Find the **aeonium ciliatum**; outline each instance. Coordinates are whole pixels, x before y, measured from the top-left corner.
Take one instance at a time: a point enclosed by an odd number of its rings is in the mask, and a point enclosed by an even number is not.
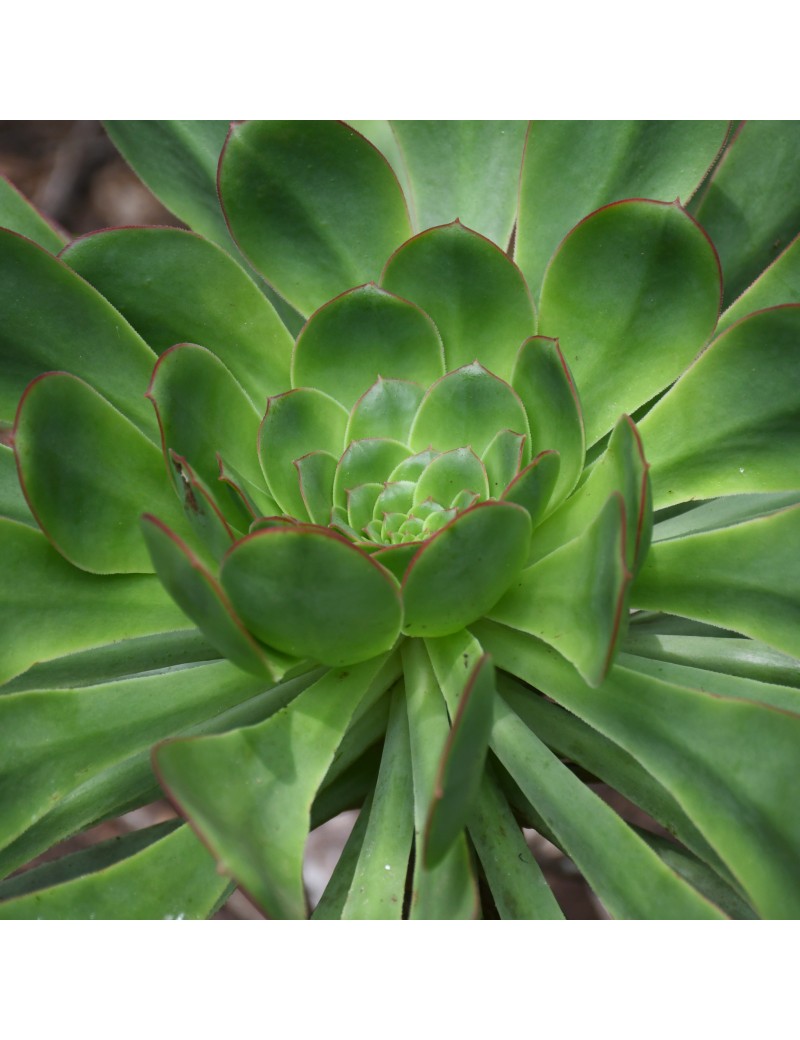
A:
[[[301,862],[308,829],[353,806],[359,819],[314,917],[561,917],[520,827],[532,827],[569,855],[612,916],[702,918],[796,915],[800,825],[786,807],[800,760],[800,593],[800,324],[796,193],[800,140],[797,124],[653,123],[251,123],[109,123],[120,150],[157,194],[195,230],[121,227],[65,243],[12,189],[4,190],[0,267],[3,432],[0,531],[8,564],[2,576],[0,867],[8,875],[60,839],[156,798],[161,784],[185,817],[17,874],[0,884],[5,916],[208,916],[238,883],[273,917],[306,916]],[[596,793],[613,791],[619,813]]]

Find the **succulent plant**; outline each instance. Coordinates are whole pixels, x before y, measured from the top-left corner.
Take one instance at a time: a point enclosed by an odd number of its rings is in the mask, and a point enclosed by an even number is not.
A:
[[[308,122],[108,123],[110,136],[147,185],[191,228],[116,228],[66,242],[7,184],[0,191],[0,515],[0,877],[0,917],[205,917],[239,884],[271,917],[306,917],[302,859],[309,830],[350,807],[362,810],[313,918],[559,918],[563,912],[524,839],[531,827],[571,859],[613,918],[798,917],[800,825],[796,811],[800,743],[800,123]],[[20,871],[60,840],[155,799],[165,791],[183,817]]]

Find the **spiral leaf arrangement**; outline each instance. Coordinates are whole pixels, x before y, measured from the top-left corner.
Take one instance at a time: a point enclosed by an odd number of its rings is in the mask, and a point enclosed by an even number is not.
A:
[[[245,123],[109,123],[109,134],[146,183],[193,229],[114,228],[67,243],[7,184],[0,197],[0,527],[5,563],[0,580],[0,873],[0,917],[207,917],[240,885],[272,917],[308,916],[301,866],[308,830],[351,807],[359,819],[313,917],[562,917],[562,910],[524,840],[532,827],[571,858],[612,917],[637,918],[793,917],[799,913],[800,826],[789,805],[800,760],[800,250],[800,126],[780,123]],[[18,872],[61,839],[154,799],[165,791],[184,817]]]

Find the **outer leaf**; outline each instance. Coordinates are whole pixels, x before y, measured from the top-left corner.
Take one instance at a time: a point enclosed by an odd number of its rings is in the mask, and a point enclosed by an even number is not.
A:
[[[11,447],[4,444],[0,440],[0,515],[34,527],[37,526],[25,499],[20,486],[14,453]]]
[[[418,304],[433,320],[442,336],[448,371],[453,370],[477,360],[493,373],[506,380],[510,378],[516,352],[523,341],[535,331],[535,316],[532,302],[522,275],[505,253],[486,239],[457,222],[424,232],[403,245],[389,260],[382,275],[381,284],[387,289]]]
[[[513,581],[526,561],[530,539],[530,516],[523,508],[506,502],[486,502],[466,510],[422,546],[409,565],[403,580],[403,597],[405,612],[403,631],[409,635],[430,637],[447,635],[458,631],[490,610]]]
[[[586,215],[604,205],[629,198],[646,198],[671,201],[679,197],[685,204],[693,194],[725,142],[727,124],[723,121],[539,121],[531,123],[525,150],[520,187],[520,206],[516,250],[517,260],[537,298],[546,265],[562,238]]]
[[[432,321],[420,308],[370,283],[344,293],[315,312],[304,327],[296,343],[292,365],[292,385],[296,387],[313,387],[329,394],[350,410],[379,378],[411,381],[427,386],[445,373],[444,355],[440,336]]]
[[[179,229],[151,227],[114,229],[81,237],[65,250],[61,258],[110,300],[155,352],[160,354],[176,343],[199,343],[215,353],[245,389],[260,411],[265,397],[287,389],[293,340],[268,300],[238,263],[212,242]]]
[[[719,252],[723,271],[726,303],[730,303],[757,277],[800,230],[800,203],[796,189],[800,171],[800,121],[770,121],[747,121],[733,139],[697,206],[695,215],[711,236]]]
[[[599,896],[611,914],[623,919],[719,919],[723,915],[662,862],[634,832],[539,741],[502,699],[496,698],[491,747]]]
[[[80,377],[101,393],[154,441],[158,439],[156,425],[149,404],[142,398],[156,357],[112,306],[65,265],[31,241],[0,228],[0,311],[4,315],[0,335],[0,420],[10,421],[22,392],[31,380],[47,370],[64,369]]]
[[[562,351],[580,389],[588,445],[598,441],[622,412],[632,413],[675,379],[703,347],[713,331],[719,311],[720,273],[712,243],[680,206],[635,199],[605,207],[585,219],[565,239],[548,268],[542,289],[539,332],[547,336],[558,336]]]
[[[245,628],[217,581],[185,544],[154,517],[146,515],[142,519],[142,531],[156,571],[162,583],[179,606],[195,623],[222,655],[247,672],[274,680],[280,679],[297,661],[274,653],[267,654]]]
[[[557,341],[542,336],[529,338],[520,348],[513,371],[512,384],[523,403],[530,424],[530,452],[534,457],[545,451],[557,451],[561,457],[557,482],[549,508],[553,509],[573,490],[583,470],[585,455],[585,437],[580,401],[570,372]]]
[[[230,251],[235,251],[222,214],[216,189],[217,164],[230,127],[228,120],[169,120],[115,121],[105,121],[105,127],[114,144],[148,187],[175,215],[208,238]]]
[[[513,633],[482,623],[475,632],[500,666],[531,683],[631,753],[675,798],[729,867],[762,917],[796,918],[800,912],[800,899],[796,882],[800,848],[800,819],[786,810],[786,792],[796,787],[800,717],[747,701],[731,699],[660,681],[633,668],[615,667],[599,692],[589,689],[556,653],[535,640],[520,641]]]
[[[360,662],[391,648],[399,633],[403,613],[398,588],[391,574],[343,538],[326,528],[298,525],[261,530],[238,543],[222,562],[221,581],[235,609],[255,636],[284,653],[301,658],[308,657],[335,666]]]
[[[545,514],[555,487],[560,468],[560,457],[556,451],[545,451],[538,454],[529,465],[522,470],[507,487],[501,496],[502,500],[517,504],[525,508],[530,515],[533,529],[537,527]]]
[[[229,883],[219,875],[213,859],[188,827],[184,826],[133,855],[99,871],[0,904],[0,919],[98,919],[111,920],[152,919],[202,919],[208,917],[220,902]]]
[[[423,844],[425,827],[434,791],[439,762],[449,734],[447,710],[423,643],[417,640],[405,642],[402,651],[409,725],[414,796],[415,846],[419,854]],[[478,892],[465,837],[461,836],[439,864],[431,869],[425,867],[422,855],[416,855],[409,916],[413,919],[471,919],[479,914]]]
[[[576,667],[587,683],[595,687],[603,680],[609,668],[624,625],[627,593],[631,575],[624,562],[625,524],[622,497],[615,492],[609,498],[593,523],[584,533],[540,561],[525,569],[500,602],[486,612],[491,618],[518,630],[534,635],[552,645]]]
[[[21,483],[28,502],[41,527],[66,558],[83,569],[97,573],[149,572],[152,567],[139,530],[139,516],[144,506],[158,511],[171,526],[184,529],[182,513],[164,475],[162,456],[154,444],[92,388],[78,378],[64,373],[52,373],[33,380],[20,403],[13,435]]]
[[[422,853],[425,866],[429,868],[442,861],[452,847],[471,816],[478,798],[492,723],[495,692],[494,670],[489,657],[484,654],[469,671],[460,666],[464,663],[460,649],[463,639],[458,635],[448,640],[437,640],[426,644],[444,694],[452,720],[450,732],[441,757],[432,799],[427,816]]]
[[[381,657],[343,671],[331,671],[300,695],[289,708],[259,725],[211,738],[170,742],[156,750],[158,775],[215,852],[221,864],[273,918],[305,918],[306,905],[302,882],[302,865],[311,805],[354,713],[374,702],[397,677],[397,669]]]
[[[305,315],[345,290],[377,278],[384,260],[411,232],[403,196],[395,177],[382,155],[345,123],[315,121],[256,121],[232,128],[220,163],[219,188],[229,225],[239,246],[275,289]]]
[[[800,486],[800,403],[796,389],[800,383],[800,304],[755,313],[731,328],[706,351],[641,422],[640,429],[653,470],[655,508],[674,505],[691,499],[741,493],[791,490]]]
[[[741,632],[795,657],[800,657],[800,506],[794,506],[747,522],[654,545],[634,585],[631,599],[634,606],[680,614]]]
[[[409,859],[413,836],[413,797],[407,711],[403,692],[400,686],[393,694],[391,713],[373,800],[368,811],[368,822],[347,898],[341,914],[343,919],[399,920],[402,916]]]
[[[800,303],[800,234],[783,251],[721,316],[717,326],[717,336],[734,324],[754,312],[786,303]]]
[[[67,237],[39,213],[35,208],[14,186],[6,177],[0,175],[0,226],[25,236],[52,253],[58,253],[65,243]]]
[[[516,216],[517,190],[527,123],[522,121],[445,120],[426,121],[393,120],[391,125],[398,141],[408,172],[415,231],[447,223],[457,219],[503,247],[508,243]]]
[[[3,566],[0,570],[0,684],[24,671],[36,662],[113,641],[191,627],[191,623],[177,607],[153,575],[124,575],[103,577],[78,570],[69,564],[37,530],[12,520],[0,519],[0,533],[4,550]]]

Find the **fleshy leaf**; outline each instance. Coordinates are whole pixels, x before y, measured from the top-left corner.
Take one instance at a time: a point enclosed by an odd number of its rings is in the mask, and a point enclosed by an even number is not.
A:
[[[347,504],[349,525],[358,532],[362,532],[367,525],[373,520],[373,514],[378,497],[383,489],[383,485],[379,483],[369,483],[359,485],[347,491]]]
[[[419,853],[423,846],[425,829],[442,752],[448,739],[449,723],[446,705],[423,643],[419,640],[410,640],[403,644],[402,655],[409,725],[414,801],[415,847]],[[428,869],[421,854],[416,854],[409,916],[413,919],[473,919],[479,914],[479,899],[476,880],[465,837],[462,833],[442,861]]]
[[[719,253],[723,272],[726,303],[732,303],[800,231],[800,204],[796,187],[800,172],[800,121],[792,120],[746,121],[730,144],[694,210],[696,218],[710,234]]]
[[[484,452],[499,431],[506,429],[527,436],[529,431],[527,417],[519,397],[506,382],[485,369],[480,363],[474,362],[448,374],[434,384],[427,392],[421,404],[411,430],[410,441],[412,450],[419,452],[431,446],[440,452],[469,446],[478,456]]]
[[[310,314],[328,300],[350,288],[377,279],[386,257],[411,233],[403,195],[393,173],[383,156],[359,134],[342,122],[308,121],[253,121],[232,128],[220,162],[219,189],[227,220],[239,247],[273,287],[303,314]]]
[[[422,853],[425,865],[428,869],[442,861],[469,820],[478,798],[493,718],[493,703],[495,695],[494,669],[488,656],[482,655],[474,666],[465,670],[461,634],[448,639],[428,641],[426,645],[451,715],[451,727],[440,761],[426,823]]]
[[[615,666],[600,691],[592,691],[557,653],[536,640],[523,640],[508,630],[482,623],[475,628],[482,645],[491,653],[498,666],[531,683],[626,750],[670,792],[729,867],[761,916],[794,919],[800,914],[800,896],[797,885],[797,863],[800,856],[800,817],[786,813],[785,792],[794,789],[797,776],[797,749],[800,744],[800,716],[751,702],[727,698],[652,678],[632,667]]]
[[[147,227],[113,229],[81,237],[64,251],[61,258],[107,298],[118,309],[155,352],[160,354],[176,343],[197,343],[214,352],[240,383],[260,411],[264,398],[287,389],[293,340],[270,303],[242,267],[214,243],[180,229]]]
[[[171,348],[162,354],[154,370],[147,394],[156,409],[165,453],[170,449],[185,457],[206,484],[213,487],[219,480],[218,451],[251,483],[262,486],[263,482],[256,451],[260,416],[233,375],[213,353],[197,345],[185,343]]]
[[[348,490],[367,483],[383,483],[401,462],[410,456],[410,450],[398,441],[385,438],[376,438],[352,442],[342,455],[338,465],[334,482],[334,500],[337,505],[345,505]]]
[[[486,502],[466,510],[422,547],[409,566],[403,581],[403,595],[405,610],[404,633],[416,636],[444,636],[457,631],[486,613],[499,600],[526,562],[530,538],[530,517],[523,508],[506,502]]]
[[[345,442],[374,438],[388,438],[407,443],[412,423],[424,395],[424,389],[416,383],[397,380],[386,380],[379,378],[372,387],[361,396],[352,409],[345,437]]]
[[[717,326],[716,335],[718,336],[740,320],[755,312],[787,303],[800,303],[800,235],[798,235],[773,262],[735,301],[721,316]]]
[[[158,448],[100,395],[80,379],[64,373],[51,373],[32,381],[20,403],[14,433],[14,443],[23,489],[37,521],[59,551],[75,565],[95,573],[151,572],[152,566],[138,526],[142,508],[156,509],[169,525],[184,531],[183,514],[164,474],[164,463]]]
[[[325,451],[338,458],[341,453],[348,416],[346,411],[337,401],[317,390],[304,388],[287,392],[269,400],[266,414],[261,426],[258,445],[260,462],[272,496],[287,513],[305,519],[306,513],[294,461],[312,452]]]
[[[297,471],[302,499],[312,523],[325,525],[330,522],[333,499],[333,488],[337,465],[337,460],[334,455],[324,451],[315,451],[293,461]]]
[[[508,243],[516,216],[517,191],[527,124],[522,121],[455,120],[392,120],[391,125],[400,147],[409,178],[415,230],[421,230],[460,219],[463,223],[503,247]]]
[[[46,370],[66,370],[88,382],[155,442],[159,436],[151,408],[143,396],[157,357],[104,298],[64,264],[30,241],[0,228],[0,310],[4,316],[0,332],[0,420],[12,421],[16,405],[27,384]]]
[[[728,126],[725,121],[669,121],[533,120],[527,138],[520,187],[520,205],[515,256],[537,298],[547,263],[563,237],[586,215],[604,205],[634,197],[671,201],[679,197],[685,204],[696,190],[724,143]]]
[[[97,576],[74,568],[57,552],[40,532],[15,521],[0,518],[0,532],[4,549],[3,566],[0,570],[0,684],[24,671],[35,663],[112,641],[191,627],[191,623],[175,605],[154,575]]]
[[[678,204],[666,204],[645,200],[632,200],[605,207],[590,215],[566,237],[548,267],[542,289],[539,332],[547,336],[556,336],[581,394],[587,444],[594,444],[623,412],[632,413],[673,381],[698,353],[714,331],[720,304],[720,272],[714,248],[703,232]]]
[[[19,481],[15,457],[13,449],[0,441],[0,516],[18,521],[38,528],[25,499]]]
[[[344,293],[317,310],[305,325],[296,343],[292,363],[292,385],[314,387],[329,394],[349,410],[375,383],[378,378],[411,381],[426,387],[444,374],[444,357],[441,339],[433,322],[420,308],[371,283]]]
[[[529,339],[521,347],[513,370],[512,385],[522,401],[530,423],[530,455],[536,456],[545,451],[554,450],[558,452],[561,460],[556,487],[549,506],[551,510],[567,497],[576,485],[584,467],[585,441],[582,411],[576,387],[557,340],[537,336]]]
[[[525,570],[496,606],[486,612],[491,618],[511,627],[534,635],[552,645],[576,667],[587,683],[595,687],[601,682],[610,666],[625,619],[626,596],[631,575],[625,564],[625,517],[622,496],[614,491],[593,522],[584,533]]]
[[[479,496],[481,500],[490,497],[486,469],[481,461],[470,448],[455,448],[440,455],[432,461],[422,473],[416,485],[413,496],[413,504],[416,506],[431,497],[435,503],[448,506],[461,491],[468,490]]]
[[[800,403],[796,387],[800,386],[800,305],[790,305],[755,313],[725,332],[680,379],[641,422],[640,429],[652,467],[654,504],[657,509],[692,499],[750,492],[786,491],[800,487]]]
[[[483,453],[482,460],[486,468],[489,485],[489,493],[492,498],[500,498],[503,492],[520,471],[525,454],[526,436],[509,430],[502,430],[495,437]]]
[[[536,529],[547,510],[560,472],[560,457],[556,451],[544,451],[535,457],[506,488],[502,495],[502,500],[518,504],[527,510],[531,518],[532,528]]]
[[[298,525],[260,531],[237,543],[223,562],[220,579],[235,609],[251,632],[265,643],[291,656],[315,659],[333,667],[365,660],[392,647],[399,633],[402,615],[399,591],[392,575],[345,539],[326,528]]]
[[[800,506],[794,506],[743,523],[654,544],[635,582],[631,600],[633,606],[679,614],[746,634],[795,657],[800,657]]]
[[[296,660],[272,652],[268,654],[246,630],[217,581],[190,549],[155,517],[145,515],[142,520],[142,530],[153,564],[162,583],[176,602],[221,653],[239,667],[253,674],[277,680],[296,664]]]
[[[242,511],[240,529],[233,528],[221,511],[213,495],[201,479],[195,474],[187,460],[170,450],[168,458],[169,469],[176,492],[183,506],[184,515],[192,532],[197,535],[205,557],[215,565],[241,533],[247,529],[249,517]]]
[[[27,237],[51,253],[58,253],[66,242],[65,236],[43,217],[35,208],[11,183],[6,177],[0,175],[0,226]]]
[[[220,863],[273,918],[305,918],[306,903],[302,880],[303,852],[309,829],[311,805],[355,712],[373,702],[397,677],[382,657],[339,671],[330,671],[296,698],[289,707],[261,724],[219,736],[172,742],[159,746],[154,759],[161,780],[214,851]]]
[[[457,222],[423,232],[403,245],[388,261],[380,281],[384,288],[416,303],[433,319],[442,337],[449,372],[477,360],[504,380],[510,379],[516,353],[521,343],[535,332],[535,317],[532,301],[520,271],[502,250],[486,239]]]
[[[650,544],[652,519],[651,496],[648,470],[639,433],[628,416],[621,416],[615,426],[606,451],[574,494],[546,519],[536,532],[531,547],[532,559],[539,559],[583,532],[605,506],[611,492],[620,492],[625,508],[625,558],[628,569],[635,573]]]

